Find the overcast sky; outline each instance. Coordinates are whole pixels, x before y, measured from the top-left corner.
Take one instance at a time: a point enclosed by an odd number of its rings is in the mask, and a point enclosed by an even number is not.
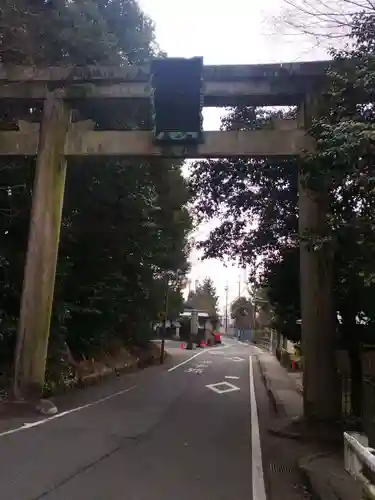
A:
[[[138,0],[141,7],[155,22],[157,39],[160,46],[170,56],[181,57],[204,56],[204,64],[249,64],[327,59],[325,52],[315,46],[311,40],[306,40],[302,37],[284,37],[279,27],[275,28],[271,18],[278,16],[283,6],[283,0],[233,0],[221,3],[215,0]],[[199,255],[195,250],[191,258],[193,267],[190,278],[193,287],[196,280],[201,280],[207,275],[214,280],[220,300],[220,308],[222,313],[225,303],[225,285],[228,284],[229,289],[228,294],[230,303],[238,294],[238,282],[241,275],[241,292],[246,290],[244,272],[230,265],[226,267],[219,260],[199,261]],[[223,111],[219,109],[207,109],[204,113],[204,130],[218,130]],[[207,227],[202,227],[198,229],[201,236],[207,233]]]

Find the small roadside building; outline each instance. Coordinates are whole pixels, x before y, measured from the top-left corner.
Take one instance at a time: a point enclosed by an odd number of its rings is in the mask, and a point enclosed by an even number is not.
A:
[[[212,319],[207,311],[197,311],[198,321],[198,334],[200,338],[206,342],[211,339],[215,328],[213,317]],[[187,340],[187,336],[189,335],[190,321],[192,317],[193,311],[192,309],[186,309],[181,313],[180,318],[181,325],[180,332],[180,338],[183,340]],[[182,326],[185,325],[185,328]]]

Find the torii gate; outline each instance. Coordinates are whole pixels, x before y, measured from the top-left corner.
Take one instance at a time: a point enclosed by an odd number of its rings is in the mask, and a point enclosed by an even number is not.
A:
[[[36,156],[36,168],[29,240],[22,295],[16,358],[15,384],[25,398],[39,393],[44,383],[45,369],[58,249],[67,158],[74,156],[168,156],[177,158],[298,156],[314,147],[313,139],[306,134],[312,112],[311,96],[318,91],[329,61],[316,62],[233,66],[204,66],[199,57],[193,60],[167,59],[154,70],[152,65],[115,68],[95,67],[60,67],[38,68],[0,66],[0,99],[29,101],[44,100],[44,110],[41,125],[19,121],[18,130],[0,132],[0,155],[15,156]],[[275,121],[272,129],[249,131],[205,132],[201,136],[197,130],[184,130],[182,140],[172,141],[165,147],[161,122],[154,124],[158,131],[95,131],[85,122],[71,123],[70,101],[85,99],[149,100],[154,103],[157,92],[162,102],[173,98],[175,104],[180,88],[184,83],[179,72],[183,66],[192,74],[190,85],[197,87],[197,77],[201,80],[201,102],[195,97],[193,114],[203,106],[217,107],[222,106],[249,105],[259,106],[300,105],[298,120]],[[325,336],[326,326],[330,320],[330,282],[319,279],[320,258],[301,243],[301,275],[302,325],[304,342],[319,343]],[[309,192],[300,182],[299,204],[300,214],[300,233],[317,230],[325,215],[324,195]],[[320,377],[307,365],[305,369],[305,387],[308,393],[310,379]],[[165,86],[169,79],[165,77],[163,94],[163,73],[166,69],[179,85]],[[189,84],[182,90],[189,93]]]

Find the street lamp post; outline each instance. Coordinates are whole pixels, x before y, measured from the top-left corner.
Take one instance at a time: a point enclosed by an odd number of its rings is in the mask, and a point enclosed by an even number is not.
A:
[[[226,295],[225,312],[225,333],[227,336],[228,330],[228,285],[226,285],[225,290]]]
[[[165,294],[164,307],[163,323],[162,338],[160,354],[160,364],[164,364],[165,352],[165,348],[166,328],[166,324],[168,313],[169,288],[169,283],[168,274],[165,282],[166,286]]]

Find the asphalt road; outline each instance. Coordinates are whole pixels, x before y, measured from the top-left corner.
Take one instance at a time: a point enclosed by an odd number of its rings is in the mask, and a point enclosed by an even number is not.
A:
[[[258,414],[254,397],[254,386],[257,400],[264,401],[263,387],[260,381],[257,366],[251,357],[255,348],[227,339],[227,346],[191,351],[182,350],[170,344],[174,363],[163,367],[154,367],[135,374],[122,377],[99,388],[93,388],[60,402],[61,413],[49,419],[30,420],[17,423],[0,433],[0,495],[2,500],[230,500],[265,500],[262,461],[259,442]]]

